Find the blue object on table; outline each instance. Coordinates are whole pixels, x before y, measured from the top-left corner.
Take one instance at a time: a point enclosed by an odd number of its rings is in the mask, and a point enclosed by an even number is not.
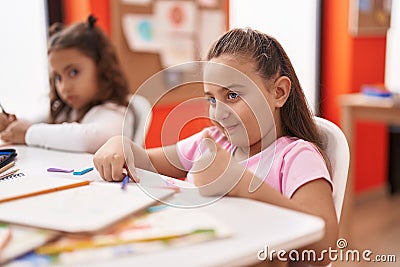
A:
[[[362,94],[367,96],[384,97],[390,97],[393,95],[392,92],[389,91],[377,86],[369,85],[364,85],[361,90]]]
[[[0,168],[1,168],[7,165],[13,161],[17,155],[16,150],[14,149],[0,149],[0,157],[1,155],[0,162]]]
[[[121,185],[121,189],[125,189],[126,185],[128,184],[130,179],[129,175],[126,175],[123,180]]]
[[[85,169],[81,171],[75,171],[74,170],[73,175],[82,175],[93,170],[95,168],[91,167],[86,169]]]

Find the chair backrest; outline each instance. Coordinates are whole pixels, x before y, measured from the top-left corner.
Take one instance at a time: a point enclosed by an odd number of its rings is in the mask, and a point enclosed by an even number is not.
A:
[[[129,107],[132,107],[134,116],[133,135],[132,140],[139,145],[144,146],[145,139],[151,122],[152,116],[152,107],[149,101],[144,97],[138,94],[130,95]]]
[[[343,133],[340,128],[333,123],[325,119],[318,117],[314,117],[317,124],[323,135],[324,141],[326,145],[326,152],[331,164],[332,170],[332,179],[334,187],[333,192],[333,198],[336,212],[338,220],[340,219],[344,196],[345,193],[347,180],[349,167],[350,155],[348,144],[346,139]]]

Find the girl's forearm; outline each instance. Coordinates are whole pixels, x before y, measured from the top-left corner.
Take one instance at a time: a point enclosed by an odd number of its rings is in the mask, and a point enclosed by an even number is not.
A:
[[[230,195],[246,198],[252,199],[275,205],[295,210],[304,212],[304,210],[298,205],[289,199],[285,197],[279,192],[274,189],[266,183],[252,173],[248,170],[246,170],[235,188],[231,191]],[[250,188],[250,183],[252,185]]]

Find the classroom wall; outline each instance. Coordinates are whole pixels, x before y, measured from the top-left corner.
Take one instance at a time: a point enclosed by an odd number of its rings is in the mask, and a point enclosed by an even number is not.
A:
[[[45,0],[15,0],[13,1],[0,1],[0,34],[1,38],[0,47],[0,100],[6,111],[10,113],[14,113],[20,118],[33,120],[42,115],[46,114],[48,107],[48,95],[49,89],[47,59],[47,36]]]
[[[391,90],[400,93],[400,77],[399,73],[400,65],[400,51],[399,47],[400,43],[400,1],[392,1],[392,7],[390,28],[387,34],[387,40],[385,70],[385,85]]]
[[[349,0],[338,1],[334,0],[323,0],[322,40],[321,69],[321,98],[322,116],[338,124],[340,123],[340,111],[338,97],[341,94],[359,92],[361,84],[381,84],[384,80],[386,37],[354,37],[348,33]],[[355,126],[355,151],[351,152],[355,154],[354,171],[354,184],[356,192],[363,192],[384,185],[387,179],[387,129],[383,124],[366,122],[357,122]]]
[[[319,27],[320,21],[320,0],[295,1],[289,0],[252,0],[251,2],[240,0],[230,0],[229,14],[230,18],[230,23],[229,28],[244,27],[251,27],[271,35],[275,37],[281,44],[290,58],[308,101],[314,113],[318,114],[319,110],[318,100],[319,94],[319,73],[320,31]],[[284,13],[280,12],[270,12],[274,10],[284,10]]]

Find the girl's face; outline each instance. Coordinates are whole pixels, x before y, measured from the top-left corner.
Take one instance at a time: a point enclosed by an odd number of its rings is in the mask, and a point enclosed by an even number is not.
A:
[[[50,71],[54,78],[55,86],[58,94],[65,103],[74,109],[79,111],[95,99],[99,91],[97,81],[97,71],[95,62],[89,57],[79,51],[79,50],[71,48],[72,49],[63,49],[52,51],[49,55],[49,59]]]
[[[205,83],[204,87],[205,95],[210,103],[209,114],[214,123],[227,137],[231,143],[239,147],[246,148],[250,147],[250,153],[255,154],[269,145],[276,137],[275,119],[278,113],[275,108],[274,97],[275,93],[273,80],[267,81],[256,73],[255,63],[251,61],[240,58],[227,55],[223,55],[209,60],[210,64],[205,69]]]

